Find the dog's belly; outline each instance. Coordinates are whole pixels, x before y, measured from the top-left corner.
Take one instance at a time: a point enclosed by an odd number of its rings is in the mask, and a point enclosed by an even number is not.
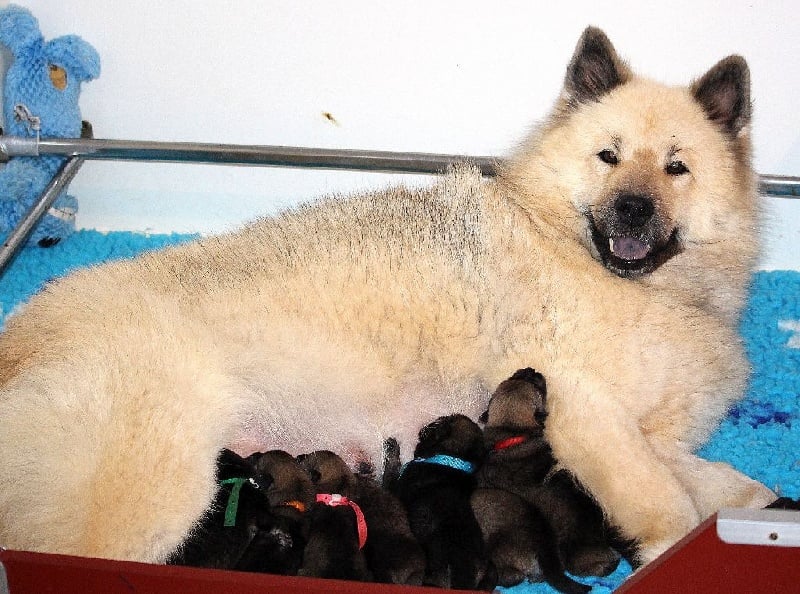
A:
[[[282,449],[295,455],[321,449],[331,450],[339,454],[355,469],[369,465],[378,472],[382,470],[384,441],[391,436],[399,441],[402,459],[411,459],[420,428],[439,416],[460,412],[475,419],[488,403],[488,390],[471,376],[449,381],[416,379],[400,382],[386,391],[386,381],[376,381],[374,385],[362,384],[358,393],[341,392],[334,386],[309,386],[299,382],[278,392],[260,392],[251,390],[242,401],[249,404],[228,447],[243,455],[273,449]]]

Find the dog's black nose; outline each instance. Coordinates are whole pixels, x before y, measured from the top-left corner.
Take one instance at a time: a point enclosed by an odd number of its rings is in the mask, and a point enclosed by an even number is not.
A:
[[[622,194],[617,199],[614,205],[614,208],[619,218],[619,221],[632,227],[639,227],[644,225],[651,219],[655,212],[655,208],[651,199],[645,196],[634,194]]]

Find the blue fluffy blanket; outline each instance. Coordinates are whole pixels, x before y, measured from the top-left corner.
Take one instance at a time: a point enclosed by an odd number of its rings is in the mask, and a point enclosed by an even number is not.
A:
[[[700,453],[706,458],[728,462],[740,470],[766,484],[782,495],[794,498],[800,497],[800,408],[797,403],[800,392],[800,271],[757,272],[754,276],[749,301],[740,326],[753,367],[753,376],[746,398],[734,408]],[[34,247],[24,248],[0,279],[0,321],[49,280],[77,266],[86,266],[106,260],[132,256],[144,250],[157,248],[192,238],[185,235],[144,235],[122,232],[103,234],[92,231],[81,231],[49,249]],[[630,573],[630,568],[624,561],[615,573],[608,577],[580,580],[593,586],[593,593],[612,592]],[[545,584],[524,584],[505,590],[512,594],[536,594],[555,591]],[[70,315],[70,303],[64,303],[64,316]]]

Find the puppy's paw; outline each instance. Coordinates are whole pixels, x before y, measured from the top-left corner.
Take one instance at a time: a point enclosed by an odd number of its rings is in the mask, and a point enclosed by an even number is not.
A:
[[[620,554],[608,547],[598,546],[586,546],[569,555],[566,561],[566,569],[574,575],[581,576],[606,576],[613,572],[619,564]]]
[[[766,506],[765,505],[766,509],[796,510],[800,512],[800,499],[793,499],[786,497],[779,497]]]

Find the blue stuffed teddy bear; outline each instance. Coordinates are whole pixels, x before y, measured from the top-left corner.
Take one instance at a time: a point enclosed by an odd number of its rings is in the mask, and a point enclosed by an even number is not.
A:
[[[76,35],[66,35],[45,43],[36,18],[26,9],[13,4],[0,10],[0,42],[9,48],[14,58],[5,78],[3,104],[5,134],[26,137],[53,137],[76,138],[81,136],[82,122],[78,101],[81,83],[98,77],[100,72],[100,57],[93,47]],[[64,157],[47,155],[39,157],[13,157],[0,171],[0,234],[5,234],[14,228],[42,192],[64,161]],[[77,200],[64,191],[34,229],[28,239],[28,244],[49,247],[74,231]]]

